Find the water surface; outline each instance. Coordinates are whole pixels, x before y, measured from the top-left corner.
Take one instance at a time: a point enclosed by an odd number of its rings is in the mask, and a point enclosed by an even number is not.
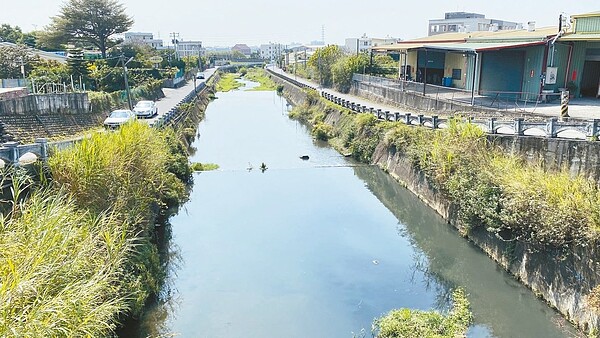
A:
[[[364,328],[369,336],[372,319],[400,307],[446,310],[451,289],[458,286],[466,288],[476,321],[469,333],[470,337],[567,337],[574,331],[559,316],[508,275],[479,250],[462,238],[433,211],[377,168],[358,164],[344,158],[327,146],[313,141],[306,127],[288,118],[286,102],[272,92],[250,92],[241,90],[220,94],[208,107],[205,121],[201,123],[193,161],[218,163],[220,170],[195,174],[190,200],[172,220],[171,256],[180,258],[173,261],[169,287],[165,289],[163,302],[149,311],[148,318],[140,324],[138,336],[176,334],[182,337],[350,337]],[[262,162],[269,168],[263,172],[258,169]],[[300,160],[300,155],[309,155],[309,161]]]

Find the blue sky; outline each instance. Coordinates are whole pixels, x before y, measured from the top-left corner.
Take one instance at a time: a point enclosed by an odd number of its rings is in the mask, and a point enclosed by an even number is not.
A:
[[[600,11],[600,2],[593,0],[568,1],[564,0],[477,0],[430,0],[426,1],[372,0],[351,0],[339,1],[315,0],[282,1],[266,0],[227,0],[217,1],[195,0],[121,0],[135,20],[133,31],[151,32],[166,40],[170,32],[178,32],[184,40],[201,40],[205,46],[232,46],[237,43],[256,45],[270,41],[282,43],[298,42],[307,43],[313,40],[320,40],[322,25],[325,30],[325,42],[331,44],[343,44],[345,37],[356,37],[365,33],[371,37],[391,36],[396,38],[409,39],[427,35],[428,20],[442,18],[445,12],[460,11],[480,13],[489,18],[526,23],[535,20],[538,27],[556,25],[559,13],[576,14]],[[0,9],[0,22],[19,26],[25,31],[39,29],[50,23],[50,17],[58,13],[63,0],[3,0]]]

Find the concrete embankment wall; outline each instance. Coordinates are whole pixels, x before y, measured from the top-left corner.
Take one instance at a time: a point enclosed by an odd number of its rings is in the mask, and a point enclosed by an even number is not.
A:
[[[67,94],[50,94],[32,95],[8,100],[0,101],[0,142],[15,141],[29,142],[37,137],[65,137],[101,125],[105,114],[93,113],[89,112],[89,102],[87,93],[69,93]]]
[[[467,237],[500,265],[567,318],[585,331],[600,327],[600,317],[586,304],[586,296],[592,288],[600,283],[598,275],[600,252],[595,248],[578,248],[573,251],[539,251],[521,243],[504,241],[481,227],[467,233]],[[548,168],[569,167],[573,173],[586,173],[591,177],[598,179],[597,161],[600,152],[597,143],[557,139],[505,136],[489,136],[495,143],[506,151],[522,155],[532,162],[542,161]],[[414,168],[409,158],[380,142],[373,155],[372,163],[378,165],[403,184],[446,219],[451,224],[464,233],[457,221],[456,210],[452,203],[441,195],[429,183],[421,172]],[[286,97],[294,104],[300,104],[306,101],[306,94],[300,89],[276,77],[272,77],[276,82],[283,85]],[[327,116],[326,122],[331,124],[338,123],[343,114],[333,113]]]
[[[555,170],[568,169],[572,176],[582,175],[600,183],[600,142],[592,142],[581,140],[549,138],[539,137],[517,137],[509,135],[491,135],[487,138],[506,152],[520,156],[532,164],[540,163],[548,170]]]

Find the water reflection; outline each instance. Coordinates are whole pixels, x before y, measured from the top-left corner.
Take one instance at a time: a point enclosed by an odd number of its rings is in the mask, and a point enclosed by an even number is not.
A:
[[[471,243],[460,237],[454,229],[444,224],[440,216],[425,209],[419,199],[393,180],[391,176],[379,170],[358,167],[354,169],[357,176],[365,181],[371,192],[399,219],[398,234],[408,239],[415,249],[412,268],[425,276],[424,285],[440,285],[437,289],[436,304],[439,308],[447,308],[451,289],[457,286],[462,286],[467,290],[474,314],[475,323],[480,326],[471,331],[471,336],[524,337],[554,337],[577,336],[576,331],[560,316],[496,265]]]

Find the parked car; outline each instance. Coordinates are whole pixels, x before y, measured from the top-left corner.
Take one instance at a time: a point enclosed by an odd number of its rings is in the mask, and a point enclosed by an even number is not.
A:
[[[149,118],[154,116],[159,113],[158,112],[158,108],[155,102],[153,101],[139,101],[135,106],[133,110],[133,111],[137,116],[138,117],[142,117]]]
[[[121,110],[116,110],[111,112],[108,117],[104,121],[104,126],[108,129],[115,129],[124,124],[128,122],[136,119],[136,114],[129,110],[123,109],[119,109]]]
[[[205,77],[203,73],[202,72],[198,72],[196,75],[196,78],[199,79],[205,79]]]

